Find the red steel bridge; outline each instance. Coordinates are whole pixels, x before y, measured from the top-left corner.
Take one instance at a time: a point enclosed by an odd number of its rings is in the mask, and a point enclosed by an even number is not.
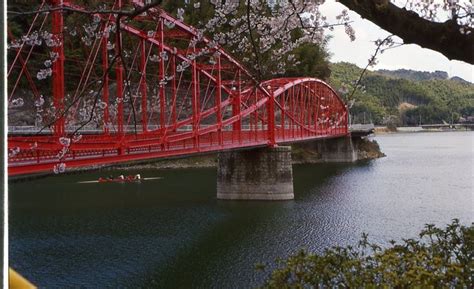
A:
[[[50,0],[42,2],[35,15],[29,15],[20,37],[9,28],[8,79],[9,119],[29,119],[20,124],[9,122],[8,149],[8,172],[10,176],[52,171],[61,172],[67,169],[218,151],[265,146],[309,140],[348,136],[348,109],[335,91],[323,81],[313,78],[280,78],[259,82],[237,61],[214,41],[204,36],[196,29],[158,8],[153,8],[130,20],[111,13],[91,13],[71,0]],[[113,10],[143,6],[140,0],[127,3],[117,0],[109,8]]]

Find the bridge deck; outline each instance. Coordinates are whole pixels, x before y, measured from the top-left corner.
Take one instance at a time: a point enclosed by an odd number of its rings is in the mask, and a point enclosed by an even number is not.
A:
[[[16,159],[12,159],[9,163],[9,175],[29,174],[44,171],[51,171],[52,167],[59,162],[67,163],[67,168],[72,168],[88,166],[99,166],[126,162],[169,157],[176,156],[189,156],[194,154],[239,149],[246,149],[255,147],[268,146],[268,131],[261,131],[257,133],[250,131],[235,132],[230,131],[226,132],[222,132],[222,140],[219,144],[219,138],[217,133],[194,139],[185,139],[182,141],[165,144],[158,143],[132,146],[125,149],[117,148],[117,142],[103,143],[102,145],[95,142],[91,143],[92,146],[88,147],[86,141],[77,146],[72,145],[64,156],[60,158],[54,155],[45,156],[38,150],[33,154]],[[275,136],[278,143],[294,143],[304,141],[342,137],[347,135],[344,128],[341,127],[337,129],[329,129],[316,136],[307,134],[303,131],[299,132],[291,129],[280,131]],[[102,147],[99,150],[98,145]]]
[[[375,128],[374,124],[352,124],[349,128],[349,130],[352,136],[359,137],[361,137],[369,135],[374,133],[375,129]]]

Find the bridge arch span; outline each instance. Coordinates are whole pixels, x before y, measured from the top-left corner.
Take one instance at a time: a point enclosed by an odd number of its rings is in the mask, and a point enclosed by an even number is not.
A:
[[[276,142],[286,141],[289,137],[290,142],[311,138],[346,135],[348,133],[347,124],[348,115],[346,106],[342,100],[338,95],[328,84],[321,80],[314,78],[303,77],[299,78],[282,78],[269,80],[262,83],[262,85],[273,92],[273,96],[275,103],[275,120]]]

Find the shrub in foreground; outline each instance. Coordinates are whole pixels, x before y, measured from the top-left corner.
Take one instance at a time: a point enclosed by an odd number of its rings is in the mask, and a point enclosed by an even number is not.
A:
[[[356,247],[333,247],[318,255],[302,250],[286,259],[277,261],[278,268],[271,273],[262,288],[342,288],[346,287],[355,288],[474,288],[474,223],[469,226],[460,225],[459,220],[455,219],[444,229],[427,224],[416,239],[405,239],[400,245],[393,241],[389,247],[383,248],[368,241],[365,233]],[[264,266],[260,265],[258,269],[265,270]]]

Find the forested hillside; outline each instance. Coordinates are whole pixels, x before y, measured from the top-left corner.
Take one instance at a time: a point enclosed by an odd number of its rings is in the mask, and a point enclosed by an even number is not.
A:
[[[412,125],[431,123],[438,123],[456,121],[461,117],[474,115],[474,85],[468,82],[457,79],[448,79],[446,72],[438,71],[432,73],[407,70],[389,71],[367,71],[361,82],[362,88],[357,90],[355,94],[355,103],[351,110],[354,122],[372,121],[379,124]],[[331,65],[331,72],[330,83],[344,97],[351,95],[353,84],[360,76],[362,69],[350,63],[336,63]]]
[[[448,79],[449,77],[447,72],[443,71],[428,72],[426,71],[417,71],[408,69],[388,70],[382,69],[375,71],[378,73],[396,78],[400,78],[417,81],[423,80]]]

